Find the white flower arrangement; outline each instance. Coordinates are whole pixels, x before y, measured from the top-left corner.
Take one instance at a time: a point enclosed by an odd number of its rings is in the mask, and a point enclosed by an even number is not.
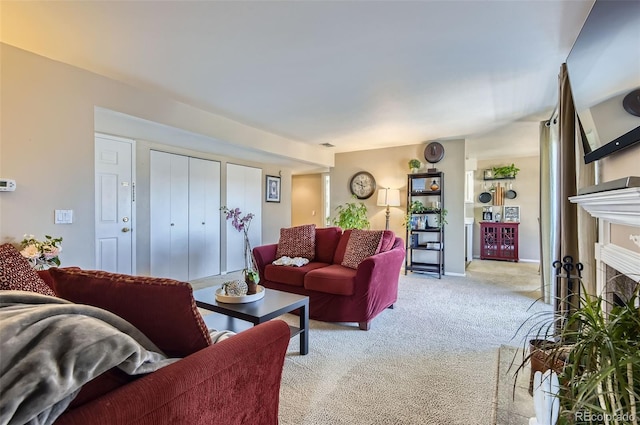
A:
[[[59,254],[62,250],[61,246],[62,238],[55,238],[45,234],[45,241],[39,241],[32,235],[25,234],[21,244],[21,255],[27,259],[32,267],[37,270],[44,270],[53,267],[58,267],[61,263],[59,258]]]

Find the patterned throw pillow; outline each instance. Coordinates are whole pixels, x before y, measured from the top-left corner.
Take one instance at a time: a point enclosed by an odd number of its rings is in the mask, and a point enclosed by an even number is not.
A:
[[[360,263],[366,258],[379,252],[382,238],[384,231],[362,230],[354,229],[351,234],[347,243],[345,254],[341,265],[351,268],[356,269]]]
[[[172,279],[137,276],[89,270],[72,270],[66,269],[51,269],[55,291],[60,297],[79,304],[87,304],[107,310],[123,318],[139,329],[166,354],[171,357],[184,357],[211,345],[211,340],[207,328],[196,306],[190,284]]]
[[[44,295],[55,296],[54,292],[39,276],[29,263],[12,244],[7,243],[0,246],[0,290],[19,290],[39,293]]]
[[[284,256],[292,257],[299,257],[306,258],[311,262],[315,256],[315,224],[311,224],[288,228],[281,228],[279,240],[276,253],[276,258],[280,258]]]

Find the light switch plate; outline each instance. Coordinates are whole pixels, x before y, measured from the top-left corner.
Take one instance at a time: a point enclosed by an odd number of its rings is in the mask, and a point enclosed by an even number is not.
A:
[[[72,224],[73,220],[73,210],[55,210],[54,219],[54,223],[57,224]]]

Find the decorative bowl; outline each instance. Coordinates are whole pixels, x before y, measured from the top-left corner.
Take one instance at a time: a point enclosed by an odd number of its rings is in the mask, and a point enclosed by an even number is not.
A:
[[[263,298],[265,294],[265,288],[259,284],[257,287],[257,291],[255,294],[238,296],[224,295],[222,293],[222,288],[216,289],[215,297],[218,302],[227,303],[247,303],[256,301]]]

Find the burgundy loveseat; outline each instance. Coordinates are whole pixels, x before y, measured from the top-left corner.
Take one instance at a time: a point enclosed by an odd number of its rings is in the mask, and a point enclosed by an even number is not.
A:
[[[94,305],[124,318],[141,331],[170,357],[181,359],[149,374],[130,376],[116,368],[108,370],[85,384],[70,405],[55,421],[55,425],[154,425],[161,424],[218,425],[251,424],[276,425],[278,421],[279,392],[284,359],[290,338],[290,329],[284,321],[274,320],[256,326],[213,345],[204,322],[197,309],[188,283],[169,280],[69,268],[53,269],[36,274],[10,243],[0,247],[0,295],[28,291],[66,299],[77,304]]]
[[[378,252],[364,259],[354,268],[342,265],[352,230],[343,231],[339,227],[315,228],[315,254],[312,261],[302,267],[273,265],[278,251],[278,244],[263,245],[252,249],[261,279],[260,284],[268,288],[309,296],[309,315],[311,319],[329,322],[357,322],[361,330],[369,330],[372,319],[387,308],[393,308],[393,304],[397,301],[399,274],[405,257],[405,248],[403,240],[390,231],[384,231]]]

